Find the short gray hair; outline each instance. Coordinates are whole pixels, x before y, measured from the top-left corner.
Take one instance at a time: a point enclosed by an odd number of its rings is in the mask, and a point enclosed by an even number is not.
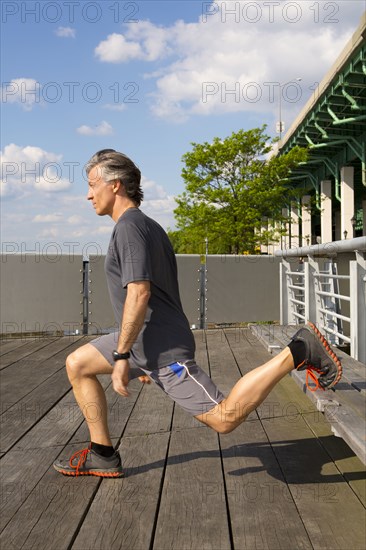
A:
[[[122,183],[125,189],[127,196],[139,206],[143,198],[143,192],[141,186],[141,172],[129,157],[112,149],[104,149],[94,154],[85,166],[87,176],[94,166],[100,166],[101,170],[101,175],[106,182],[110,182],[118,180]]]

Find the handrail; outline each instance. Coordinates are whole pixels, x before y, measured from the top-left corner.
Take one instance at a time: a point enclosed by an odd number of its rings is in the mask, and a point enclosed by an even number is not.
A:
[[[293,248],[286,250],[279,250],[275,252],[275,256],[284,258],[289,257],[319,256],[333,256],[340,253],[362,251],[366,251],[366,237],[358,237],[356,238],[343,240],[297,248]]]

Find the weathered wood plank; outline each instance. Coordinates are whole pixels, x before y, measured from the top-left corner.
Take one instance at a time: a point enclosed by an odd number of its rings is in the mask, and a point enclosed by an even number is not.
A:
[[[290,492],[282,474],[281,469],[266,436],[260,421],[245,422],[231,434],[220,436],[226,484],[226,491],[229,507],[235,549],[240,550],[258,548],[272,550],[295,549],[313,549],[310,541]],[[212,493],[221,492],[221,499],[225,498],[224,492],[213,484],[210,489]]]
[[[155,385],[143,388],[139,405],[140,382],[131,383],[131,398],[124,399],[113,392],[108,375],[102,378],[110,411],[110,426],[114,444],[118,441],[126,425],[130,435],[122,437],[122,451],[127,478],[119,480],[102,480],[95,478],[70,479],[55,472],[51,465],[58,455],[68,456],[89,442],[88,431],[71,391],[24,435],[15,447],[2,456],[2,472],[4,485],[2,518],[4,529],[0,543],[5,550],[56,548],[63,550],[71,548],[97,550],[103,548],[152,549],[155,526],[175,518],[190,518],[189,502],[198,509],[200,517],[204,517],[214,501],[223,506],[228,499],[235,550],[247,548],[276,548],[277,541],[282,541],[281,549],[307,548],[303,524],[314,548],[360,548],[364,533],[362,516],[364,493],[362,466],[343,441],[330,435],[330,429],[322,413],[300,410],[301,415],[292,414],[287,406],[292,380],[286,377],[279,387],[280,417],[277,410],[266,415],[259,409],[262,421],[247,422],[228,435],[220,436],[227,494],[223,482],[213,482],[210,474],[217,471],[220,458],[210,454],[214,449],[208,444],[217,435],[200,424],[196,427],[189,416],[175,408],[170,458],[163,490],[172,501],[173,514],[163,497],[159,508],[173,404]],[[249,364],[251,369],[261,363],[260,353],[267,354],[254,341],[242,346],[239,336],[222,336],[222,331],[210,331],[217,339],[208,337],[208,353],[211,357],[214,381],[224,380],[229,390],[240,377],[237,365]],[[31,394],[39,404],[57,401],[58,389],[52,385],[63,385],[61,355],[57,354],[46,360],[50,365],[59,358],[59,368],[21,399],[30,404]],[[195,517],[192,532],[185,531],[188,520],[180,531],[177,525],[169,525],[168,538],[177,541],[191,541],[198,524]],[[203,526],[208,536],[200,535],[200,548],[217,548],[216,530]],[[204,338],[200,338],[196,360],[207,368],[207,352]],[[206,482],[205,464],[209,481],[201,500],[192,498],[191,493],[200,489],[200,478]],[[31,353],[25,360],[35,373],[40,364]],[[184,506],[179,493],[165,489],[170,475],[172,484],[182,490]],[[169,542],[160,546],[156,529],[154,546],[156,550],[173,547]],[[190,487],[192,470],[199,483]],[[271,443],[265,438],[261,425],[265,428]],[[298,530],[299,516],[303,516]],[[256,533],[251,527],[258,525]]]
[[[133,437],[124,437],[120,448],[125,470],[125,478],[117,480],[103,480],[72,547],[73,550],[98,550],[102,548],[132,550],[146,550],[150,548],[160,494],[161,481],[164,471],[169,437],[169,433],[162,433]]]
[[[47,346],[51,343],[59,339],[55,338],[42,338],[28,343],[21,347],[13,350],[3,356],[0,357],[0,370],[5,368],[22,359],[29,356],[36,351]]]
[[[304,420],[319,440],[322,445],[330,456],[337,467],[359,498],[366,509],[366,476],[365,467],[349,446],[345,442],[343,439],[335,437],[331,430],[329,422],[327,422],[322,413],[317,411],[314,413],[308,413],[303,416]]]
[[[57,342],[58,351],[52,356],[39,362],[33,359],[34,355],[29,359],[23,359],[15,363],[9,368],[5,370],[1,373],[1,412],[3,413],[8,409],[27,395],[64,366],[67,355],[88,341],[84,339],[78,339],[73,343],[67,338],[62,347],[61,342]]]
[[[0,530],[2,530],[14,515],[48,469],[50,464],[56,457],[59,451],[57,447],[51,446],[44,449],[40,452],[39,449],[15,450],[11,451],[1,459],[1,472],[0,477],[3,494],[0,505]],[[7,548],[7,546],[2,546],[2,548]]]
[[[2,356],[26,344],[34,341],[34,339],[24,339],[18,338],[20,339],[0,340],[0,356]]]
[[[147,385],[143,388],[126,427],[125,436],[132,435],[139,435],[170,431],[174,404],[172,400],[164,394],[164,393],[154,382],[150,385]]]
[[[21,507],[3,535],[3,540],[13,541],[15,549],[21,548],[24,542],[26,548],[47,548],[50,544],[50,538],[40,536],[41,532],[45,530],[49,533],[53,544],[57,541],[56,549],[67,548],[74,532],[72,528],[76,530],[88,504],[88,500],[101,480],[94,478],[88,478],[86,490],[81,499],[79,485],[83,482],[82,489],[84,491],[86,481],[77,480],[66,478],[55,471],[51,465],[60,453],[64,457],[69,457],[72,453],[89,444],[90,438],[84,421],[72,438],[71,443],[62,450],[60,446],[50,448],[54,450],[49,457],[50,467],[41,483],[31,473],[29,491],[21,493],[24,498],[18,503]],[[110,424],[113,444],[117,443],[122,433],[132,407],[139,394],[140,388],[137,381],[132,382],[130,390],[131,396],[122,410],[118,401],[114,397],[115,393],[110,384],[110,377],[106,375],[101,378],[102,385],[109,387],[106,393],[111,419]],[[45,438],[46,444],[60,436],[57,432],[58,426],[49,421],[40,431],[37,424],[29,438],[23,438],[21,445],[28,444],[37,445],[36,453],[48,456],[48,449],[40,448],[41,436]],[[8,455],[20,465],[17,457],[21,451],[11,450]],[[62,414],[69,411],[64,405],[58,414],[62,420]],[[76,408],[72,409],[71,418],[77,411],[77,406],[74,402]],[[73,432],[75,426],[70,426],[69,439]],[[73,397],[71,392],[68,397],[72,406]],[[72,506],[72,519],[67,517]],[[64,427],[61,423],[61,436],[64,432]],[[32,457],[33,450],[26,451]],[[51,437],[46,436],[51,428]],[[114,433],[118,433],[118,438],[113,437]],[[66,416],[65,421],[69,420]]]
[[[212,486],[219,487],[224,490],[219,447],[217,434],[204,427],[196,429],[184,430],[172,433],[168,459],[153,548],[157,550],[168,548],[186,549],[201,548],[206,550],[227,549],[231,548],[226,505],[221,490],[212,495]]]
[[[211,376],[214,381],[222,392],[227,396],[235,383],[240,379],[241,375],[223,330],[219,329],[206,331],[208,356]]]
[[[94,493],[100,483],[100,479],[94,478],[88,478],[72,479],[62,476],[53,469],[52,462],[60,455],[67,458],[75,451],[88,445],[90,441],[89,433],[85,422],[83,422],[72,437],[71,443],[61,451],[61,447],[55,447],[56,451],[52,457],[49,469],[40,483],[35,486],[17,514],[11,521],[3,534],[3,540],[12,541],[14,549],[23,548],[44,548],[54,547],[59,550],[68,548],[73,536],[79,525]],[[110,418],[110,425],[113,445],[117,445],[128,419],[129,415],[141,389],[138,381],[132,381],[130,388],[131,398],[124,400],[116,395],[110,383],[110,376],[104,375],[99,378],[104,387],[108,386],[106,394]],[[47,436],[48,426],[44,426],[41,431],[44,437],[49,440]],[[37,432],[32,438],[36,443],[40,436]],[[57,428],[51,424],[53,437]],[[45,530],[49,534],[45,537],[41,535]],[[73,425],[70,430],[69,438],[73,432]],[[38,452],[44,453],[43,447]],[[70,404],[73,399],[70,393]],[[73,512],[70,518],[70,508]],[[66,411],[64,406],[61,413]]]
[[[55,446],[65,446],[69,441],[71,436],[79,427],[83,420],[83,416],[76,402],[72,392],[70,391],[44,416],[26,433],[22,439],[18,441],[9,454],[16,450],[38,449],[41,454],[45,448]]]
[[[51,342],[46,346],[39,349],[32,353],[32,361],[36,361],[42,363],[47,360],[61,353],[61,352],[65,352],[65,357],[70,353],[69,349],[73,350],[87,342],[90,338],[80,335],[75,336],[71,335],[66,337],[61,337]]]
[[[23,548],[29,549],[34,548],[38,550],[52,548],[59,550],[67,549],[78,526],[97,489],[101,482],[101,478],[91,477],[72,478],[61,475],[53,469],[52,463],[60,453],[60,448],[54,448],[53,454],[49,454],[49,468],[38,482],[33,473],[30,478],[34,486],[11,519],[2,533],[0,539],[1,547],[7,550],[18,550]],[[69,457],[76,451],[80,449],[80,445],[68,445],[62,453]]]
[[[311,541],[313,547],[334,550],[348,548],[361,550],[365,548],[365,510],[361,503],[338,470],[318,440],[301,417],[294,425],[284,417],[261,421],[273,448]]]
[[[29,394],[20,401],[10,407],[0,418],[0,448],[2,452],[6,452],[33,426],[37,423],[39,419],[50,411],[54,406],[66,393],[70,391],[70,385],[65,370],[61,369],[51,377],[39,385]]]
[[[21,548],[23,543],[25,548],[49,548],[51,539],[52,545],[59,550],[68,548],[75,533],[92,498],[100,483],[100,479],[94,478],[71,479],[59,475],[51,466],[41,483],[35,487],[32,493],[19,512],[9,525],[3,536],[13,541],[15,548]],[[142,387],[137,380],[130,383],[130,399],[123,399],[114,392],[108,374],[99,377],[103,386],[108,388],[106,392],[110,420],[109,425],[113,444],[118,443],[131,411]],[[72,445],[68,445],[60,452],[60,446],[57,453],[64,457],[68,457],[78,449],[89,444],[90,439],[86,424],[83,421],[71,439]],[[40,534],[46,530],[50,537],[41,537]],[[37,498],[41,493],[43,501],[38,503]],[[41,432],[47,433],[47,425]],[[68,517],[70,512],[72,508],[72,518]],[[82,491],[82,498],[80,498],[80,487]],[[73,433],[71,428],[69,436]],[[57,431],[57,426],[52,429]]]

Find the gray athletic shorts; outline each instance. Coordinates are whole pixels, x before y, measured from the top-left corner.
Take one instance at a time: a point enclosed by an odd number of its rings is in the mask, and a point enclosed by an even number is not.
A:
[[[170,397],[187,412],[194,416],[207,412],[223,400],[224,396],[211,379],[196,363],[193,359],[183,362],[176,362],[166,366],[153,370],[146,370],[134,365],[133,360],[130,358],[130,380],[146,374]],[[112,353],[116,346],[116,333],[113,333],[101,336],[90,342],[107,360],[112,366],[114,363]]]

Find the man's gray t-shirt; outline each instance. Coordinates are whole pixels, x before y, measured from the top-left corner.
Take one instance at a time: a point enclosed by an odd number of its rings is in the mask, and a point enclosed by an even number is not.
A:
[[[127,284],[137,281],[150,281],[151,293],[143,326],[139,335],[131,350],[131,357],[137,366],[153,370],[177,362],[182,362],[194,358],[195,346],[194,339],[180,301],[177,277],[177,266],[174,251],[167,235],[158,223],[144,214],[137,208],[129,208],[118,220],[113,230],[105,263],[105,268],[109,292],[116,320],[120,328],[124,304],[127,294]]]

